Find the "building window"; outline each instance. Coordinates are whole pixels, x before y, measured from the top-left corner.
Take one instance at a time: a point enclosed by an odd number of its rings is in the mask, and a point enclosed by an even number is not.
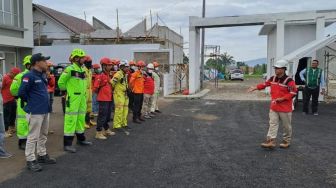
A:
[[[19,14],[19,3],[23,3],[22,2],[21,0],[0,0],[0,24],[3,25],[7,25],[11,26],[20,27]]]

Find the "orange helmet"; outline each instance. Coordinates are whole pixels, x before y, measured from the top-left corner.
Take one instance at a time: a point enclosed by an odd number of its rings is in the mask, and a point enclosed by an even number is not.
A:
[[[53,63],[54,62],[48,61],[47,62],[47,66],[49,67],[53,67],[54,66]]]
[[[100,64],[105,65],[113,65],[113,64],[110,58],[104,57],[102,59],[101,57]]]
[[[129,64],[129,66],[135,66],[137,64],[133,61],[130,61]]]
[[[139,67],[145,67],[146,66],[145,62],[140,60],[141,61],[138,61],[136,65]]]
[[[100,65],[98,64],[93,64],[93,69],[99,69],[100,67]]]
[[[153,62],[154,67],[159,67],[160,66],[159,63],[155,62]]]
[[[84,57],[84,61],[87,62],[92,62],[92,60],[91,56],[87,55]]]

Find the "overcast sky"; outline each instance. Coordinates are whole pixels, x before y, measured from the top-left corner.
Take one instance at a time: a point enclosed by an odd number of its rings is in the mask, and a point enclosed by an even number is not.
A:
[[[116,9],[119,8],[119,14],[120,28],[125,32],[140,21],[145,17],[149,18],[151,9],[153,16],[157,13],[164,22],[158,21],[161,25],[165,24],[177,32],[181,31],[184,38],[185,48],[189,48],[188,37],[188,24],[189,16],[201,16],[202,0],[171,0],[167,1],[157,0],[115,0],[111,1],[93,0],[33,0],[33,2],[58,10],[77,17],[84,18],[84,10],[86,14],[87,21],[91,23],[93,15],[113,28],[116,28]],[[206,0],[206,17],[228,16],[249,14],[272,13],[278,12],[301,11],[313,10],[336,9],[336,0]],[[227,52],[235,57],[236,60],[249,60],[259,58],[266,57],[266,37],[262,36],[257,36],[261,26],[254,26],[252,27],[218,28],[206,30],[206,44],[217,45],[221,45],[221,52]],[[336,28],[335,24],[328,29],[326,34],[331,33],[336,33]],[[153,17],[153,22],[156,22],[156,16]]]

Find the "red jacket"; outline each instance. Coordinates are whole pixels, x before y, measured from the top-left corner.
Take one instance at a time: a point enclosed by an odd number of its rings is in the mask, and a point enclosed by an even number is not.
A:
[[[94,73],[92,75],[92,87],[93,85],[92,89],[94,92],[94,85],[95,81],[98,77],[100,74]]]
[[[13,79],[7,74],[3,76],[2,85],[1,92],[3,99],[3,104],[10,102],[15,100],[14,95],[13,97],[10,91],[10,88],[11,84],[13,81]]]
[[[297,93],[297,89],[294,80],[286,75],[281,78],[277,78],[276,76],[273,76],[268,80],[265,83],[257,85],[257,89],[260,90],[265,89],[265,88],[270,86],[271,87],[270,92],[272,101],[270,106],[271,110],[275,111],[276,112],[292,112],[293,110],[293,99],[296,95]],[[276,102],[275,100],[279,98],[283,98],[286,99],[282,102]]]
[[[110,83],[111,78],[112,80],[112,76],[111,75],[104,72],[96,76],[96,77],[93,88],[94,92],[98,93],[97,94],[97,101],[102,101],[109,102],[113,100],[113,95],[112,97],[113,91],[113,89],[111,84]]]
[[[48,93],[54,93],[55,91],[55,77],[52,73],[48,79]]]
[[[154,93],[155,85],[153,77],[146,74],[144,74],[144,94],[146,94],[153,95]]]

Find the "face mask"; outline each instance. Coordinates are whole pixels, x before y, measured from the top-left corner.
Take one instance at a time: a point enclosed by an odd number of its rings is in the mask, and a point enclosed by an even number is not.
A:
[[[134,68],[131,68],[135,71],[139,70],[137,69],[139,68],[135,66],[131,66]]]
[[[113,68],[115,72],[116,71],[118,70],[118,66],[116,65],[115,64]]]
[[[156,71],[160,71],[159,70],[158,66],[157,68],[155,68]]]
[[[148,73],[152,73],[154,71],[152,70],[148,70]]]

